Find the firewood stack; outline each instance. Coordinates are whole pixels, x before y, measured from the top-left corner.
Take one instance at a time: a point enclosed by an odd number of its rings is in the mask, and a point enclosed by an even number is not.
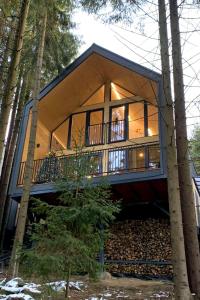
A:
[[[116,223],[111,228],[109,238],[105,246],[105,256],[107,260],[116,260],[121,261],[116,264],[108,264],[108,271],[115,273],[124,273],[142,275],[167,276],[171,276],[173,272],[171,265],[143,264],[123,264],[123,261],[137,260],[148,261],[171,261],[170,228],[169,221],[165,219],[148,219],[146,220],[128,220]]]

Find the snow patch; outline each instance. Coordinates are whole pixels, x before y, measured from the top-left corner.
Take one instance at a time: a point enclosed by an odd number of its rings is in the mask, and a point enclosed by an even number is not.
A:
[[[15,299],[30,300],[34,300],[34,298],[33,298],[29,295],[22,293],[16,293],[18,294],[13,294],[9,295],[5,296],[7,295],[0,295],[0,300],[10,300]]]
[[[60,291],[65,290],[65,289],[67,282],[65,281],[58,281],[54,282],[46,283],[46,285],[51,286],[51,288],[55,291],[59,292]],[[81,289],[84,285],[83,282],[79,282],[79,281],[74,282],[70,281],[69,284],[69,288],[79,290],[77,291],[81,291]]]
[[[159,291],[159,292],[154,294],[151,296],[149,297],[152,298],[166,298],[164,299],[169,298],[169,292],[167,292]]]
[[[15,288],[24,286],[24,282],[21,278],[17,277],[13,279],[12,279],[7,282],[6,282],[5,286],[10,287],[11,287]]]
[[[6,285],[1,288],[1,289],[6,292],[15,294],[16,293],[21,293],[23,291],[23,287],[18,287],[6,286]]]

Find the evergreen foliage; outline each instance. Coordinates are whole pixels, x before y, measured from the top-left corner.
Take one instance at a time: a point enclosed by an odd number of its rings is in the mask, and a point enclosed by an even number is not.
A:
[[[134,15],[140,6],[146,2],[148,1],[144,0],[108,0],[110,1],[101,0],[95,1],[97,0],[80,0],[80,4],[82,5],[83,9],[89,12],[90,13],[99,14],[98,16],[105,22],[112,23],[123,22],[132,23],[134,19]]]
[[[107,235],[107,230],[110,223],[115,218],[115,214],[119,212],[119,204],[111,202],[111,192],[108,184],[102,181],[98,184],[94,182],[95,176],[92,180],[91,174],[94,174],[96,167],[92,157],[88,154],[85,154],[81,149],[77,147],[76,154],[70,157],[65,166],[64,175],[63,179],[56,183],[58,194],[57,205],[49,204],[38,199],[34,199],[32,212],[41,220],[34,225],[34,233],[32,234],[33,248],[25,252],[23,259],[24,269],[31,274],[35,273],[47,279],[51,274],[55,277],[61,277],[69,282],[70,274],[83,273],[89,273],[93,278],[100,269],[100,265],[97,261],[97,257],[102,243],[102,238],[105,239]]]

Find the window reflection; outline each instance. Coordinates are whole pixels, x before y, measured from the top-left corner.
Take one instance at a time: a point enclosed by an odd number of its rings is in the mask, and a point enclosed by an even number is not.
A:
[[[72,117],[71,137],[71,145],[72,147],[81,146],[85,144],[85,133],[86,117],[86,113],[81,113],[79,114],[74,114]]]
[[[158,146],[154,146],[156,147],[149,147],[149,154],[148,152],[149,157],[149,161],[148,163],[150,168],[151,168],[155,169],[160,167],[160,150]]]
[[[119,107],[115,107],[111,109],[111,116],[110,133],[110,141],[112,142],[121,141],[125,139],[125,106],[121,106]]]
[[[123,170],[126,169],[126,150],[115,150],[113,151],[109,151],[109,167],[108,165],[109,172],[118,172]]]

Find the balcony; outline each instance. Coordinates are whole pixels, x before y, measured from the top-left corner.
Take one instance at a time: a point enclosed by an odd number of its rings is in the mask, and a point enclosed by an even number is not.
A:
[[[88,176],[96,176],[117,175],[134,172],[144,172],[158,170],[160,167],[160,151],[158,143],[152,143],[142,146],[128,146],[109,148],[96,151],[87,151],[83,152],[82,156],[88,160],[92,160],[95,164],[95,170],[93,167],[93,171],[88,173]],[[77,158],[75,154],[66,155],[49,157],[42,159],[35,160],[33,166],[32,179],[32,183],[37,184],[48,183],[52,183],[59,179],[64,177],[64,175],[67,169],[72,167],[73,161],[75,162]],[[24,176],[25,166],[26,162],[21,162],[19,172],[17,184],[19,186],[23,185],[24,180]],[[102,130],[100,128],[100,133]]]
[[[143,123],[136,126],[133,121],[129,121],[125,119],[104,123],[101,123],[84,126],[80,126],[68,132],[68,128],[63,127],[60,132],[58,128],[52,135],[51,146],[51,151],[61,151],[72,148],[76,145],[80,145],[81,144],[87,147],[116,143],[140,138],[152,138],[158,137],[158,130],[157,125],[151,126],[151,128],[145,128],[144,124],[144,117],[137,121]]]

